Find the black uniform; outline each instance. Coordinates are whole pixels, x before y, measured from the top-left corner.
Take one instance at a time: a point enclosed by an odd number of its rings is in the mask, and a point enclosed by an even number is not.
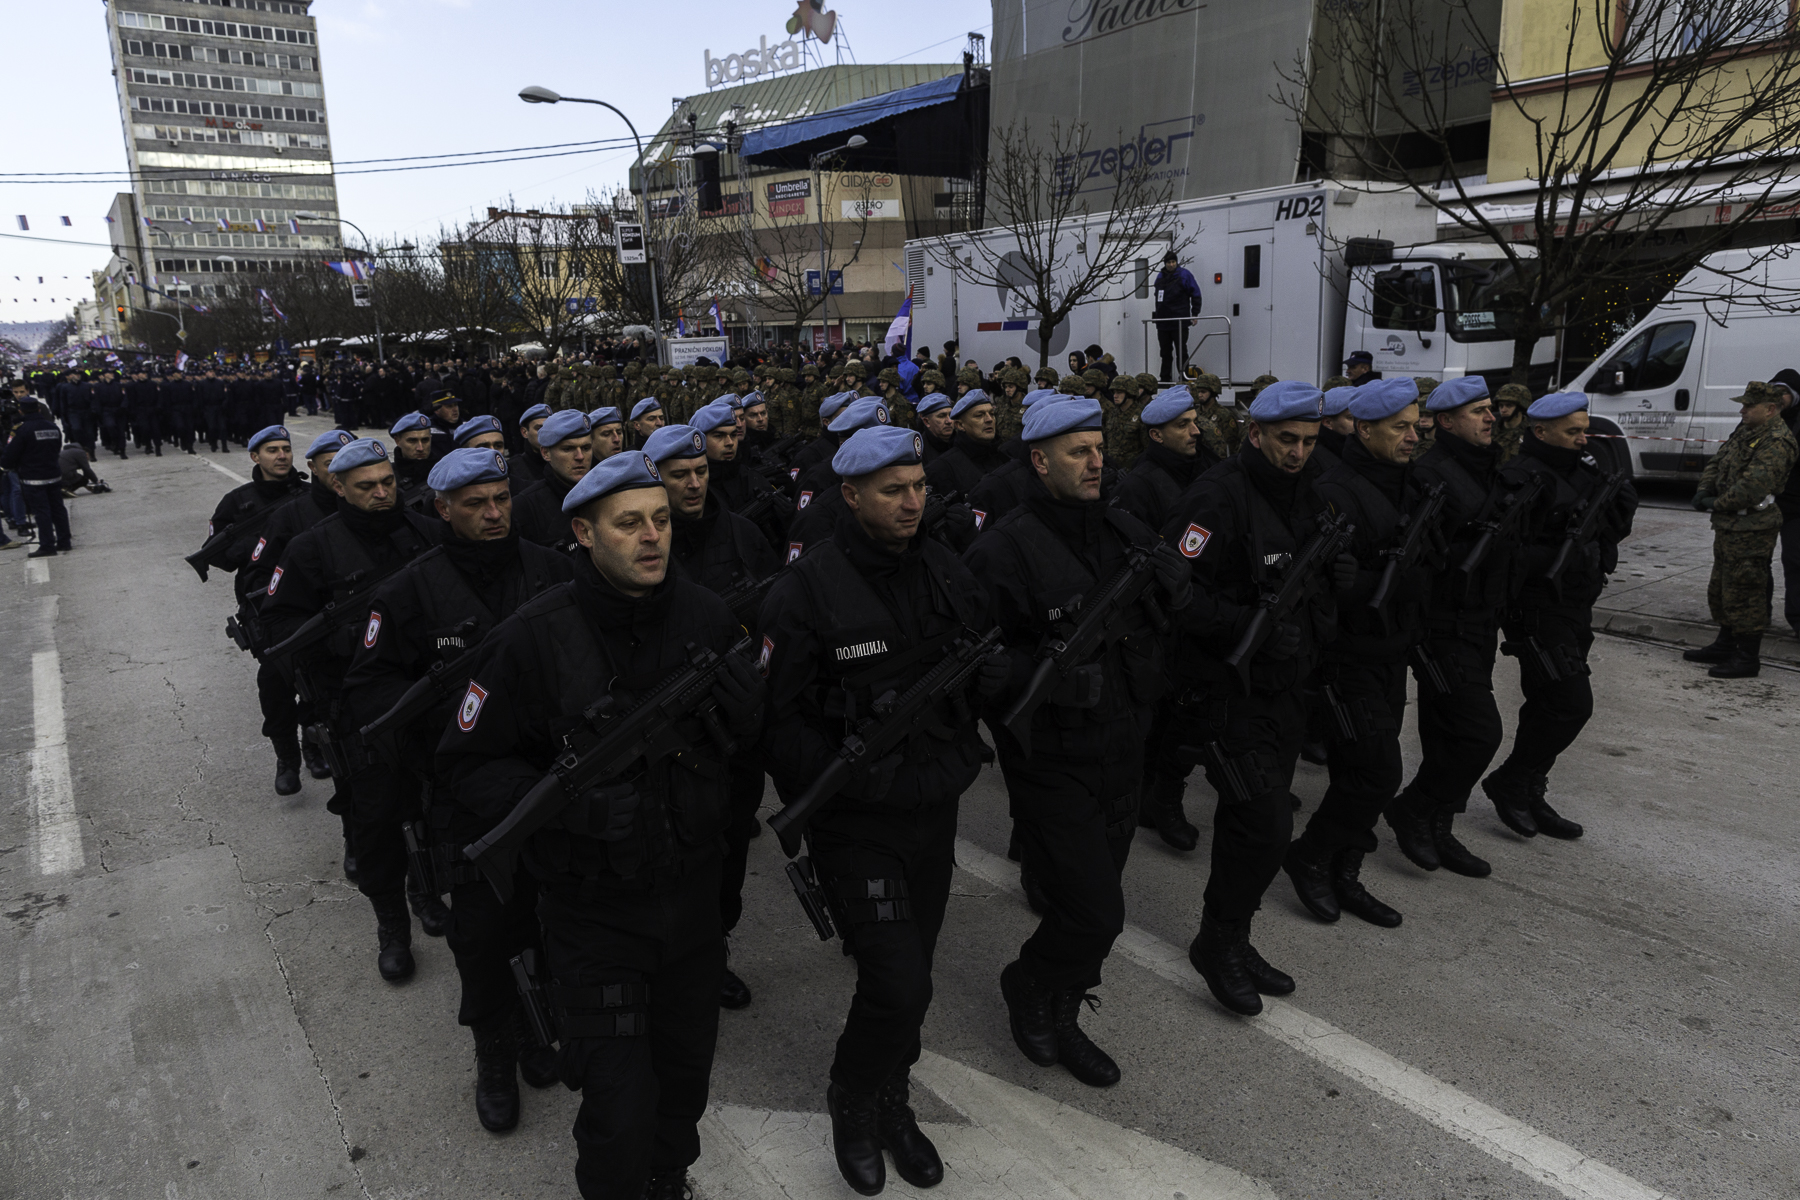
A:
[[[132,380],[124,386],[130,423],[135,444],[141,450],[152,450],[160,457],[162,436],[161,419],[161,389],[156,380],[145,378]]]
[[[164,439],[172,444],[178,443],[185,452],[194,453],[195,391],[193,381],[183,376],[178,375],[167,379],[162,385],[165,401],[164,413],[165,429]]]
[[[637,1200],[649,1176],[682,1170],[696,1160],[717,1028],[723,955],[718,906],[719,863],[729,811],[723,764],[703,731],[685,728],[691,749],[646,771],[639,759],[524,846],[524,865],[539,881],[539,912],[554,980],[549,996],[560,1022],[563,1081],[584,1094],[574,1127],[579,1191],[590,1200]],[[497,629],[473,668],[470,689],[439,747],[438,769],[451,782],[460,823],[491,829],[546,772],[589,706],[607,694],[621,710],[640,692],[687,662],[686,646],[696,643],[722,653],[742,635],[719,598],[688,581],[670,577],[641,599],[619,594],[584,557],[575,561],[576,579],[527,602]]]
[[[420,459],[410,459],[396,452],[393,462],[402,506],[420,515],[437,519],[436,509],[432,501],[435,494],[427,482],[430,470],[436,458]]]
[[[1602,488],[1603,474],[1585,450],[1551,447],[1528,430],[1517,456],[1500,469],[1508,483],[1522,485],[1533,474],[1549,475],[1553,485],[1539,504],[1538,517],[1520,555],[1524,583],[1502,622],[1507,640],[1501,650],[1520,659],[1521,685],[1524,696],[1511,753],[1483,786],[1492,796],[1500,787],[1523,785],[1541,807],[1547,776],[1560,753],[1572,744],[1592,714],[1593,700],[1586,657],[1592,642],[1592,607],[1618,563],[1618,544],[1630,534],[1638,500],[1629,483],[1616,495],[1590,543],[1576,548],[1560,578],[1560,592],[1544,576],[1565,541],[1578,504]]]
[[[272,642],[257,635],[262,625],[257,616],[275,556],[268,553],[267,529],[275,513],[308,488],[308,476],[296,469],[280,480],[265,479],[260,466],[253,468],[252,481],[231,490],[222,498],[208,524],[208,537],[228,528],[232,530],[228,543],[212,561],[222,569],[234,572],[234,589],[238,603],[238,620],[258,657],[257,690],[263,718],[262,735],[272,741],[279,761],[297,766],[302,759],[296,733],[299,722],[293,687],[275,664],[260,657]]]
[[[573,559],[511,535],[501,540],[472,542],[453,537],[427,551],[379,589],[371,605],[368,635],[359,643],[345,681],[346,698],[357,725],[371,723],[396,703],[413,683],[443,662],[446,678],[441,700],[430,713],[396,734],[392,764],[427,787],[425,844],[459,847],[480,836],[486,828],[457,827],[448,787],[432,776],[436,744],[466,693],[467,663],[458,663],[499,623],[530,598],[574,577]],[[521,869],[515,877],[513,899],[504,905],[472,865],[462,861],[456,878],[437,881],[451,892],[452,909],[446,936],[462,983],[458,1020],[500,1052],[510,1086],[517,996],[508,961],[525,948],[542,951],[536,917],[537,882]]]
[[[512,483],[515,500],[524,489],[542,480],[546,475],[545,461],[537,449],[528,443],[524,443],[518,451],[509,450],[507,463],[509,479]]]
[[[989,528],[1021,504],[1035,485],[1036,473],[1030,462],[1028,445],[1021,441],[1011,444],[1008,453],[1012,460],[987,474],[966,496],[967,502],[974,511],[980,528]]]
[[[1180,747],[1219,745],[1245,786],[1240,796],[1219,763],[1206,761],[1206,776],[1218,795],[1201,934],[1195,945],[1227,945],[1253,956],[1247,941],[1250,922],[1287,849],[1292,830],[1292,778],[1307,718],[1302,688],[1335,630],[1335,606],[1327,588],[1316,594],[1286,632],[1273,633],[1251,664],[1248,696],[1222,660],[1232,651],[1264,588],[1278,586],[1287,555],[1297,554],[1314,534],[1323,503],[1313,488],[1320,469],[1311,461],[1295,476],[1270,465],[1260,450],[1246,443],[1239,454],[1202,475],[1177,503],[1163,536],[1193,562],[1194,598],[1178,624],[1176,735],[1156,739],[1158,760],[1150,769],[1164,778],[1183,778],[1194,761]],[[1293,983],[1283,977],[1273,990],[1288,991]]]
[[[1216,462],[1203,449],[1194,454],[1181,455],[1161,443],[1150,441],[1130,469],[1119,475],[1113,503],[1128,512],[1151,528],[1161,530],[1178,500],[1196,478]]]
[[[210,374],[194,383],[195,397],[199,405],[200,419],[209,448],[216,452],[227,444],[226,410],[227,404],[227,387],[226,382]]]
[[[1083,992],[1099,984],[1102,964],[1123,927],[1124,907],[1120,879],[1136,825],[1145,740],[1152,710],[1163,688],[1163,641],[1142,606],[1125,621],[1097,660],[1103,687],[1097,705],[1078,709],[1054,696],[1034,714],[1030,756],[1006,730],[993,726],[1025,872],[1050,901],[1036,932],[1021,947],[1019,962],[1033,982],[1078,1007]],[[971,570],[992,597],[1013,669],[1012,682],[994,704],[1002,712],[1030,676],[1039,645],[1060,626],[1068,602],[1091,592],[1119,570],[1130,546],[1153,547],[1157,535],[1131,516],[1102,502],[1056,501],[1032,473],[1025,501],[978,537],[966,556]]]
[[[765,493],[775,489],[760,473],[741,459],[709,462],[709,495],[716,496],[727,509],[734,513],[741,512]],[[766,511],[756,525],[771,547],[780,550],[785,546],[787,527],[793,511],[778,504]]]
[[[847,947],[858,963],[856,990],[831,1068],[831,1081],[845,1092],[865,1098],[895,1088],[904,1103],[907,1073],[920,1056],[919,1031],[931,997],[931,965],[950,887],[958,799],[979,773],[983,749],[971,707],[946,704],[935,729],[921,734],[883,763],[863,772],[821,810],[807,832],[813,861],[842,918]],[[871,540],[851,515],[844,517],[831,537],[794,563],[768,596],[761,617],[772,707],[767,741],[772,772],[783,795],[792,800],[811,785],[877,697],[890,690],[901,694],[949,651],[959,635],[992,627],[988,598],[968,569],[949,550],[921,535],[898,555]],[[885,907],[871,896],[901,897]]]
[[[945,493],[957,493],[966,499],[984,477],[1006,465],[1011,460],[1000,450],[996,439],[983,443],[958,430],[953,434],[951,450],[931,462],[926,469],[928,482],[934,491]]]
[[[126,400],[124,390],[118,383],[101,381],[89,386],[90,408],[96,413],[99,421],[101,444],[116,453],[122,458],[129,457],[126,445]]]
[[[1355,588],[1340,596],[1338,636],[1325,648],[1316,681],[1334,718],[1329,722],[1328,755],[1330,782],[1323,800],[1290,852],[1288,868],[1310,909],[1329,920],[1336,917],[1340,899],[1360,914],[1381,924],[1399,924],[1399,914],[1363,907],[1366,891],[1356,882],[1363,855],[1376,849],[1375,824],[1404,779],[1399,735],[1406,701],[1406,666],[1410,650],[1424,638],[1425,605],[1437,564],[1435,555],[1423,556],[1389,586],[1384,615],[1368,607],[1387,563],[1383,553],[1396,542],[1402,517],[1420,505],[1423,491],[1410,464],[1396,464],[1377,459],[1354,437],[1345,444],[1341,462],[1322,476],[1316,490],[1333,512],[1344,514],[1354,526],[1351,550],[1358,562]]]
[[[341,811],[348,794],[351,841],[357,863],[359,889],[373,900],[385,921],[395,901],[402,930],[407,927],[404,898],[405,854],[399,823],[410,809],[401,804],[398,781],[386,763],[375,760],[358,735],[359,724],[345,702],[342,685],[356,645],[369,639],[368,606],[377,580],[398,570],[439,539],[444,526],[398,508],[367,513],[344,502],[338,512],[292,539],[271,579],[262,609],[273,642],[284,640],[327,604],[360,594],[363,602],[344,612],[333,634],[293,660],[303,697],[315,703],[315,719],[330,738],[333,773],[338,789],[333,811]]]
[[[574,485],[573,481],[566,481],[553,470],[546,469],[541,482],[514,496],[512,524],[525,539],[540,545],[564,551],[573,551],[577,546],[569,516],[562,512],[562,503]]]

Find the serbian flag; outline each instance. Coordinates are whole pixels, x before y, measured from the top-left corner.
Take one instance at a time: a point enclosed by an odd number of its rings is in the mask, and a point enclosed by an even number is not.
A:
[[[61,224],[64,226],[72,226],[73,223],[70,217],[65,215],[60,217]]]
[[[721,336],[725,335],[725,330],[723,324],[721,306],[719,300],[715,297],[709,311],[714,320],[716,332]]]
[[[913,300],[911,287],[903,301],[884,338],[884,351],[889,354],[895,353],[896,342],[903,344],[905,354],[910,358],[911,348],[911,323],[910,312]]]
[[[266,234],[269,231],[265,221],[259,217],[254,220],[254,226],[257,232]]]
[[[230,228],[229,224],[225,218],[220,217],[216,219],[218,227],[220,231],[229,232]]]
[[[188,356],[183,352],[178,352],[174,361],[175,368],[178,372],[184,370],[189,360]]]
[[[30,227],[26,215],[17,215],[18,226],[21,231],[29,231]]]
[[[300,233],[300,228],[298,218],[289,218],[290,232],[296,235]]]
[[[678,310],[677,319],[677,336],[684,338],[688,336],[687,330],[683,316],[680,310]]]
[[[288,319],[276,304],[272,297],[266,289],[258,289],[258,295],[273,315],[285,323]]]
[[[354,281],[367,281],[375,271],[376,263],[358,260],[348,261],[329,261],[325,264],[331,269]]]

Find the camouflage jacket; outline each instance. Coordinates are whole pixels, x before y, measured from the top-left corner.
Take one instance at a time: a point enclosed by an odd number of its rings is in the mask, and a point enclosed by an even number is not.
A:
[[[1140,418],[1143,402],[1131,399],[1122,404],[1116,404],[1109,397],[1101,401],[1102,414],[1103,452],[1108,463],[1121,470],[1129,468],[1143,448],[1142,424]]]
[[[1715,531],[1737,532],[1776,529],[1783,524],[1782,512],[1773,502],[1759,509],[1766,498],[1782,493],[1800,450],[1800,444],[1778,415],[1755,428],[1740,425],[1717,453],[1707,461],[1696,496],[1713,496],[1712,526]]]
[[[1234,411],[1221,405],[1214,399],[1196,405],[1197,424],[1201,443],[1221,460],[1228,458],[1235,454],[1241,441],[1241,427]]]
[[[1023,408],[1019,397],[1008,398],[1003,387],[990,396],[994,410],[998,443],[1002,444],[1020,436],[1022,429]]]
[[[1496,425],[1493,437],[1493,443],[1497,449],[1496,465],[1505,463],[1518,455],[1525,428],[1525,423],[1522,417],[1509,425]]]

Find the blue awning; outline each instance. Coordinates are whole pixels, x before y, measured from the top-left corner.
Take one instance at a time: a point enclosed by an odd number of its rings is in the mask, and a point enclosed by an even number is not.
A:
[[[826,148],[869,126],[890,120],[900,114],[955,101],[965,76],[959,72],[940,79],[857,101],[796,121],[755,130],[745,135],[741,152],[745,159],[776,165],[793,156],[807,143],[822,143],[817,149]]]

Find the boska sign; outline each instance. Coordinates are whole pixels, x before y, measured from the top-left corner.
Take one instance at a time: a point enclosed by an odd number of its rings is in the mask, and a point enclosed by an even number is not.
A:
[[[764,36],[759,39],[759,46],[728,55],[723,60],[712,57],[709,49],[704,51],[706,86],[710,88],[723,84],[756,79],[762,75],[796,69],[800,64],[800,46],[791,38],[771,47]]]

